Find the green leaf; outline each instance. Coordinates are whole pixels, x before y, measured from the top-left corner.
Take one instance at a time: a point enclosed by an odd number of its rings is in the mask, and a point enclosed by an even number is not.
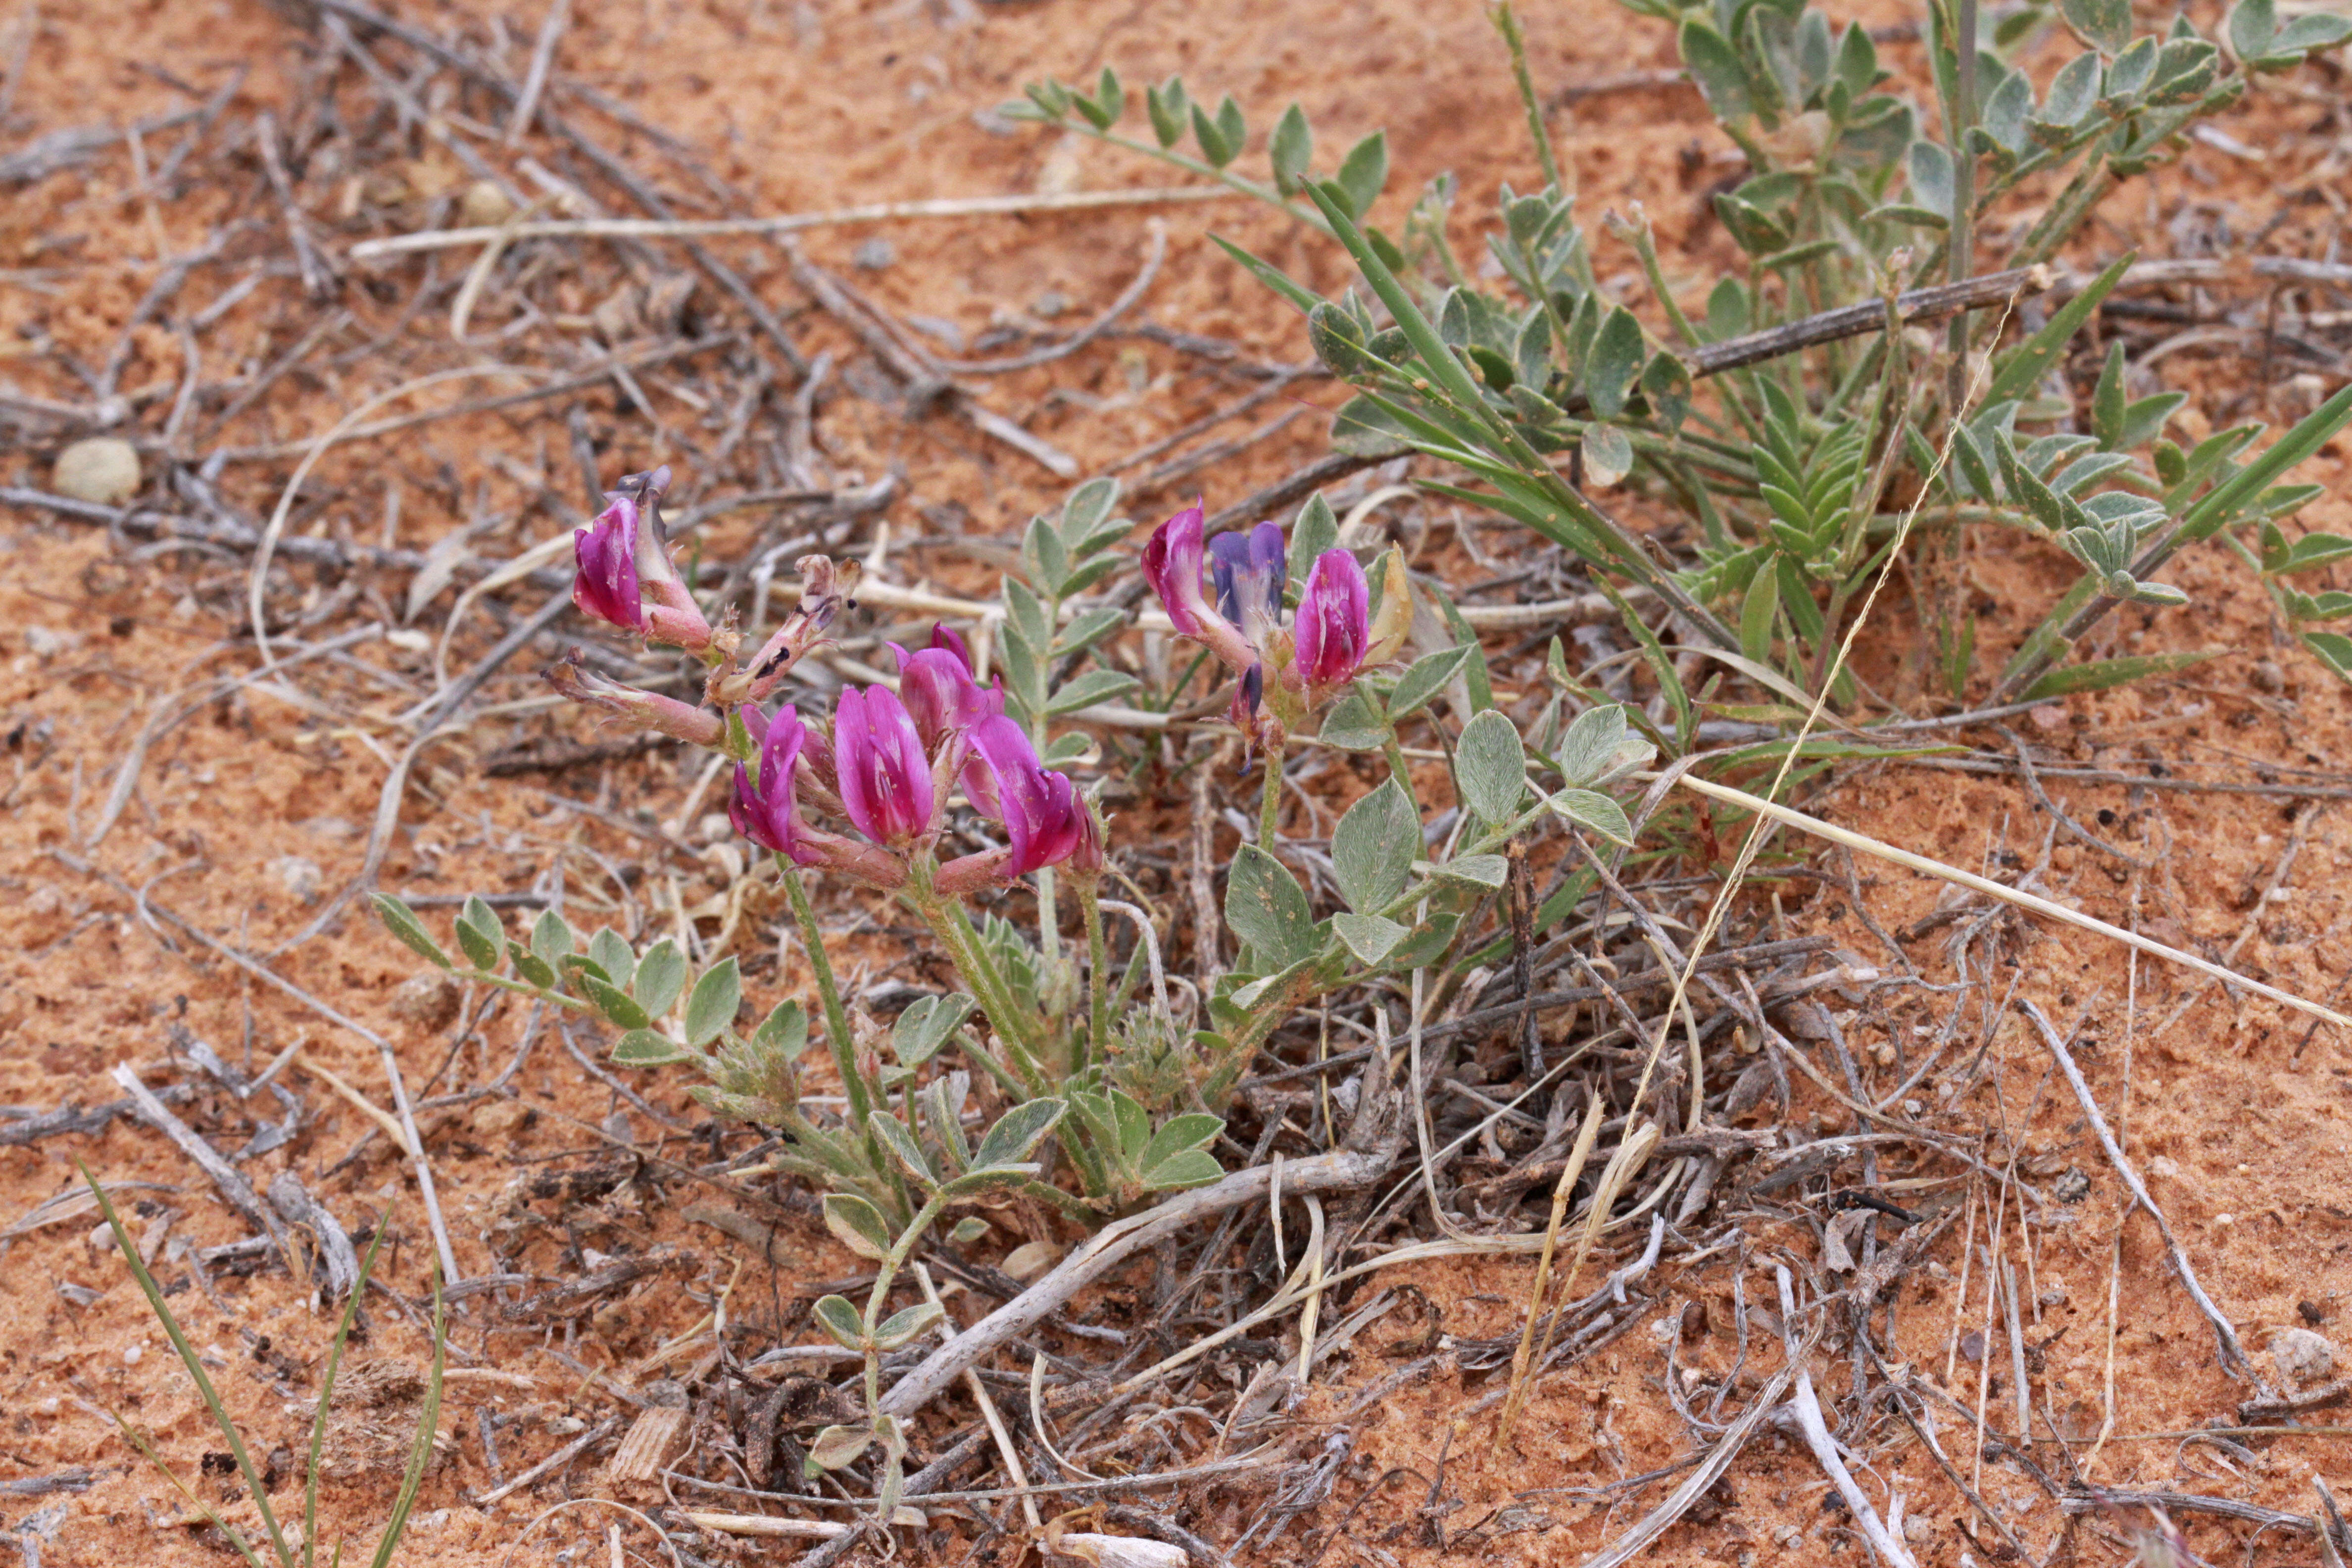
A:
[[[840,1294],[828,1294],[813,1304],[812,1313],[818,1325],[843,1348],[861,1352],[867,1348],[863,1321],[855,1305]]]
[[[1720,122],[1734,123],[1748,119],[1754,110],[1746,68],[1731,44],[1720,34],[1693,16],[1683,20],[1678,36],[1680,57],[1700,89],[1714,117]]]
[[[601,928],[591,940],[586,955],[613,986],[626,990],[634,976],[636,961],[635,952],[628,942],[609,928]]]
[[[1144,1185],[1154,1190],[1175,1190],[1208,1184],[1220,1179],[1224,1173],[1213,1154],[1201,1148],[1179,1151],[1164,1161],[1144,1167],[1140,1173]]]
[[[1225,1123],[1221,1117],[1201,1112],[1190,1112],[1172,1117],[1151,1135],[1136,1162],[1147,1173],[1183,1152],[1209,1147],[1223,1131]]]
[[[1263,284],[1284,298],[1302,312],[1309,311],[1321,301],[1319,297],[1290,279],[1286,275],[1220,236],[1212,235],[1211,238],[1232,259],[1247,270]]]
[[[2084,41],[2111,58],[2131,42],[2132,15],[2129,0],[2061,0],[2059,8],[2065,21]]]
[[[1739,632],[1742,652],[1748,659],[1759,663],[1769,663],[1780,613],[1779,572],[1769,568],[1757,571],[1743,599]]]
[[[654,1016],[625,993],[583,971],[579,973],[580,987],[608,1020],[625,1030],[648,1030]]]
[[[560,969],[563,959],[575,952],[576,939],[568,923],[552,909],[541,913],[533,926],[530,935],[530,948],[551,969]]]
[[[1147,110],[1157,139],[1162,148],[1172,148],[1183,137],[1189,104],[1181,77],[1171,76],[1165,84],[1147,89]]]
[[[732,1026],[742,998],[737,961],[730,955],[706,972],[696,984],[687,1005],[685,1026],[687,1044],[699,1049]]]
[[[1232,163],[1241,151],[1241,141],[1237,138],[1227,139],[1222,109],[1214,120],[1196,102],[1191,108],[1190,114],[1192,129],[1204,158],[1213,167],[1222,169]],[[1233,106],[1234,100],[1229,94],[1224,100],[1224,106]]]
[[[1586,426],[1580,447],[1586,479],[1594,488],[1610,489],[1619,484],[1630,471],[1634,462],[1634,451],[1624,431],[1611,424],[1595,423]]]
[[[1046,1098],[1029,1100],[1010,1109],[987,1131],[972,1155],[971,1164],[977,1169],[1011,1166],[1027,1160],[1036,1146],[1059,1121],[1067,1108],[1062,1100]]]
[[[2021,696],[2021,700],[2031,701],[2081,691],[2104,689],[2136,680],[2172,673],[2218,656],[2212,652],[2192,652],[2132,657],[2094,661],[2053,669],[2038,679]]]
[[[886,1150],[911,1175],[925,1185],[936,1185],[934,1173],[909,1130],[893,1113],[877,1112],[867,1119],[867,1126]]]
[[[1350,689],[1327,713],[1318,734],[1322,742],[1342,750],[1362,752],[1381,751],[1389,737],[1389,728],[1375,710],[1361,684]]]
[[[1287,576],[1292,585],[1303,584],[1316,559],[1336,546],[1339,524],[1331,508],[1320,490],[1312,495],[1301,509],[1291,533]]]
[[[1412,448],[1411,435],[1391,414],[1379,399],[1360,395],[1345,403],[1334,416],[1329,438],[1336,448],[1354,457],[1371,458],[1386,458]]]
[[[892,1051],[899,1064],[908,1068],[919,1067],[934,1056],[974,1009],[974,998],[961,994],[919,997],[898,1015],[892,1030]]]
[[[1504,885],[1508,876],[1508,862],[1505,856],[1494,854],[1460,855],[1451,860],[1432,865],[1429,868],[1432,875],[1444,879],[1463,881],[1488,889],[1497,889]]]
[[[494,973],[499,969],[507,940],[500,919],[488,903],[477,896],[468,898],[455,924],[455,935],[462,951],[477,970]]]
[[[1611,796],[1593,790],[1569,787],[1549,797],[1547,803],[1561,818],[1577,824],[1615,842],[1631,847],[1633,842],[1630,822],[1621,805]]]
[[[1419,658],[1401,677],[1388,700],[1387,710],[1391,723],[1408,717],[1435,698],[1454,677],[1469,653],[1467,647],[1458,644]]]
[[[650,1016],[657,1018],[667,1015],[683,989],[689,966],[672,939],[663,938],[647,950],[639,960],[630,994]]]
[[[875,1440],[870,1427],[835,1424],[823,1428],[808,1448],[803,1471],[809,1479],[826,1471],[840,1469],[857,1461]],[[863,1351],[862,1323],[858,1330],[860,1343],[845,1347]]]
[[[1294,193],[1311,165],[1313,146],[1312,131],[1301,108],[1293,102],[1280,118],[1270,141],[1269,154],[1277,188],[1286,195]]]
[[[1423,847],[1423,826],[1417,805],[1402,784],[1392,777],[1355,803],[1342,817],[1332,836],[1331,855],[1339,889],[1349,907],[1360,913],[1372,913],[1384,907],[1402,891],[1414,861],[1421,858]]]
[[[1376,965],[1400,944],[1408,934],[1407,927],[1377,915],[1340,912],[1332,918],[1333,928],[1353,955],[1366,966]]]
[[[895,1241],[879,1209],[864,1197],[850,1194],[835,1193],[824,1196],[823,1209],[825,1226],[849,1251],[867,1260],[879,1261],[888,1258]]]
[[[634,1027],[622,1034],[611,1051],[612,1060],[617,1064],[636,1067],[662,1066],[691,1059],[691,1054],[667,1037],[650,1028]]]
[[[1365,137],[1347,153],[1334,180],[1348,205],[1349,216],[1360,222],[1370,212],[1383,189],[1388,174],[1389,157],[1384,130]]]
[[[1490,709],[1475,714],[1459,735],[1454,761],[1457,793],[1465,805],[1486,824],[1500,826],[1517,816],[1526,787],[1525,750],[1516,726],[1500,710]]]
[[[1056,689],[1046,706],[1046,716],[1058,716],[1112,700],[1134,689],[1139,683],[1135,677],[1118,670],[1096,668],[1085,672]]]
[[[805,1049],[808,1038],[808,1018],[797,1001],[787,999],[776,1006],[753,1035],[751,1044],[762,1052],[779,1054],[786,1062],[794,1059]]]
[[[507,945],[509,957],[514,964],[518,975],[528,984],[542,990],[551,991],[561,989],[556,971],[535,952],[518,942],[509,940]]]
[[[932,1302],[923,1301],[901,1310],[886,1319],[877,1326],[874,1337],[874,1349],[885,1352],[903,1347],[940,1322],[944,1316],[943,1309]]]
[[[1615,769],[1634,750],[1646,753],[1650,748],[1632,734],[1623,706],[1612,704],[1590,709],[1572,721],[1559,743],[1555,761],[1565,781],[1579,786],[1591,786]]]
[[[2339,678],[2352,681],[2352,638],[2340,634],[2326,632],[2305,632],[2301,639],[2307,650]]]
[[[1225,922],[1252,951],[1261,964],[1270,971],[1283,969],[1311,955],[1316,948],[1314,923],[1307,898],[1288,869],[1258,845],[1244,844],[1237,854],[1229,875],[1224,909]]]
[[[2312,532],[2287,542],[2273,524],[2265,528],[2265,547],[2263,559],[2263,572],[2273,575],[2296,574],[2329,566],[2352,557],[2352,538],[2330,532]],[[2269,537],[2279,534],[2279,548],[2274,552],[2269,545]]]
[[[453,962],[427,932],[414,911],[404,901],[392,895],[378,892],[372,895],[372,903],[381,921],[394,937],[420,957],[444,970],[454,969]]]
[[[1646,352],[1638,321],[1624,307],[1613,307],[1603,321],[1586,362],[1584,376],[1588,399],[1594,414],[1601,420],[1615,419],[1624,409],[1627,395],[1642,368]]]

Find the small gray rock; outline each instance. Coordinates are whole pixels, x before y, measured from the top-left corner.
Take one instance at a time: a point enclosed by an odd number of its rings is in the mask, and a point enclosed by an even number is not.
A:
[[[879,271],[889,268],[897,259],[895,246],[887,238],[877,237],[864,240],[855,248],[852,258],[855,265],[863,270]]]
[[[56,493],[72,499],[107,506],[122,506],[137,494],[143,481],[138,452],[130,442],[117,437],[90,437],[70,444],[58,456],[50,481]]]
[[[2280,1377],[2290,1388],[2299,1388],[2325,1382],[2335,1368],[2336,1351],[2330,1340],[2307,1329],[2293,1328],[2281,1332],[2270,1344],[2270,1354]]]

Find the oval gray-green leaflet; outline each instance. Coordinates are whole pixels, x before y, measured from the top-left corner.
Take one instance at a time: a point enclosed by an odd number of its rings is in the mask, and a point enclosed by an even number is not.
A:
[[[812,1313],[818,1325],[843,1348],[861,1352],[867,1348],[862,1318],[854,1304],[839,1294],[828,1294],[813,1304]]]
[[[1375,913],[1403,891],[1412,864],[1423,847],[1418,808],[1400,783],[1391,778],[1352,805],[1334,831],[1331,848],[1336,881],[1350,909],[1360,913]]]
[[[1463,803],[1483,821],[1497,826],[1516,817],[1526,788],[1524,748],[1515,725],[1499,710],[1488,709],[1475,715],[1462,731],[1456,745],[1454,771]]]
[[[873,1442],[873,1432],[867,1427],[841,1425],[823,1428],[808,1450],[806,1467],[809,1477],[823,1471],[841,1468],[857,1460]]]
[[[740,1004],[740,984],[736,960],[730,955],[705,973],[696,984],[688,1002],[685,1019],[687,1044],[698,1048],[708,1045],[732,1024]]]
[[[394,936],[419,956],[445,970],[455,967],[450,959],[426,931],[415,913],[404,901],[391,895],[380,893],[372,894],[372,901],[381,921]]]
[[[880,1261],[887,1258],[893,1242],[886,1221],[879,1210],[864,1197],[846,1194],[831,1194],[824,1198],[823,1208],[824,1222],[829,1231],[855,1254],[868,1260]]]
[[[910,1306],[893,1314],[877,1326],[874,1338],[875,1349],[885,1352],[903,1347],[940,1321],[944,1315],[942,1309],[928,1301]]]
[[[1601,489],[1613,488],[1622,481],[1633,465],[1634,451],[1625,433],[1613,425],[1594,422],[1585,426],[1581,452],[1585,473],[1591,485]]]

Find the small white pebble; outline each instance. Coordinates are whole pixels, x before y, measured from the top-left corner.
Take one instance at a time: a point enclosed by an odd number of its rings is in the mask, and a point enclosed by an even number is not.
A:
[[[136,1367],[143,1358],[144,1347],[142,1343],[133,1342],[122,1350],[122,1360],[126,1366]]]
[[[2234,1224],[2234,1215],[2225,1212],[2217,1214],[2214,1217],[2212,1223],[2218,1226],[2226,1226]]]

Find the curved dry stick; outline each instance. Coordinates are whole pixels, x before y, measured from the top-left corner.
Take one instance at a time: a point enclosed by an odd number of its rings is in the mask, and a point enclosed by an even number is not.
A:
[[[906,1418],[923,1407],[982,1358],[1013,1340],[1034,1331],[1047,1317],[1097,1278],[1139,1253],[1165,1242],[1209,1216],[1266,1196],[1274,1175],[1270,1166],[1235,1173],[1211,1185],[1181,1194],[1146,1212],[1108,1226],[1024,1292],[946,1342],[900,1379],[878,1402],[877,1413]],[[1388,1170],[1392,1159],[1385,1152],[1342,1150],[1285,1164],[1284,1184],[1286,1194],[1347,1190],[1369,1184]]]
[[[2107,1158],[2137,1205],[2151,1217],[2164,1244],[2170,1267],[2216,1336],[2219,1356],[2225,1369],[2263,1389],[2263,1382],[2245,1354],[2231,1322],[2204,1291],[2168,1222],[2116,1139],[2064,1041],[2035,1003],[2026,998],[2018,1004],[2041,1034],[2045,1045],[2072,1088]]]
[[[446,381],[501,374],[525,378],[541,373],[528,367],[492,365],[464,367],[436,373],[406,382],[367,400],[312,442],[283,489],[278,503],[256,544],[248,585],[248,611],[264,674],[277,668],[267,630],[264,604],[267,570],[303,480],[326,451],[364,422],[364,416],[388,402]]]

